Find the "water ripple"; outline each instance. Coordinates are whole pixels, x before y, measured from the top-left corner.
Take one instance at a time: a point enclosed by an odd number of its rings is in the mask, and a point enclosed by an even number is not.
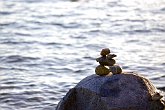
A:
[[[7,63],[12,63],[23,62],[31,60],[38,60],[38,58],[31,57],[27,57],[18,55],[9,55],[11,56],[0,57],[0,60]]]

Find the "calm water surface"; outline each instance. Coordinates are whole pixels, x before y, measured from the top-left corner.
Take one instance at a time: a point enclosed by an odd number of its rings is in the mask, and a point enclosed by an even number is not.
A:
[[[109,47],[113,53],[119,55],[116,59],[117,63],[122,66],[124,71],[136,71],[150,79],[156,87],[165,91],[165,0],[86,0],[75,2],[64,0],[1,0],[0,3],[0,106],[1,110],[54,110],[57,104],[70,88],[74,87],[83,77],[94,74],[94,68],[98,65],[94,58],[99,57],[99,53],[102,48]]]

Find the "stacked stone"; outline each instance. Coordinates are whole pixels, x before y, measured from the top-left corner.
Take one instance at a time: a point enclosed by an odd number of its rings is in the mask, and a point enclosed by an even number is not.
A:
[[[113,74],[118,74],[122,73],[122,70],[120,66],[115,64],[117,63],[116,62],[113,58],[117,56],[118,55],[113,54],[109,54],[111,53],[109,48],[104,48],[106,49],[102,49],[101,54],[100,52],[101,57],[97,58],[96,61],[99,62],[100,65],[97,66],[95,70],[95,72],[96,74],[101,76],[109,74],[111,71],[112,73]]]

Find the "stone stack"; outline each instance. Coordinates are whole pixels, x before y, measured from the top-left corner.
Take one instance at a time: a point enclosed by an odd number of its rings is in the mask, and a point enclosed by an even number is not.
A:
[[[100,53],[101,57],[97,58],[96,61],[99,62],[100,65],[97,66],[95,70],[95,72],[96,74],[101,76],[106,75],[107,75],[111,72],[113,74],[118,74],[122,73],[122,70],[120,66],[118,65],[116,65],[116,60],[115,62],[114,57],[118,56],[114,54],[111,54],[110,49],[108,48],[104,48]]]

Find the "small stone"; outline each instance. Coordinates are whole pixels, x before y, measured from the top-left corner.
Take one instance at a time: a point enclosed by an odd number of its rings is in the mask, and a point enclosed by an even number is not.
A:
[[[107,59],[111,59],[117,56],[118,55],[112,54],[108,54],[107,57]]]
[[[108,66],[112,66],[117,62],[113,59],[107,59],[107,58],[103,56],[104,57],[100,57],[95,60],[101,64],[99,65],[105,66],[103,65]]]
[[[105,56],[109,54],[110,53],[110,49],[108,48],[104,48],[104,50],[103,48],[100,54],[100,55]]]
[[[109,67],[111,72],[114,74],[121,74],[122,72],[122,68],[118,65],[113,65],[115,66],[111,66]]]
[[[153,101],[160,100],[163,96],[159,94],[161,93],[156,92],[153,96],[152,94],[152,99]]]
[[[110,72],[108,68],[101,65],[100,65],[96,67],[95,72],[96,74],[101,76],[109,74]]]
[[[105,64],[107,66],[108,65],[106,57],[103,56],[96,59],[96,61],[100,63],[100,65],[104,66]]]
[[[107,66],[112,66],[117,62],[113,59],[109,59],[111,60],[107,60]]]

